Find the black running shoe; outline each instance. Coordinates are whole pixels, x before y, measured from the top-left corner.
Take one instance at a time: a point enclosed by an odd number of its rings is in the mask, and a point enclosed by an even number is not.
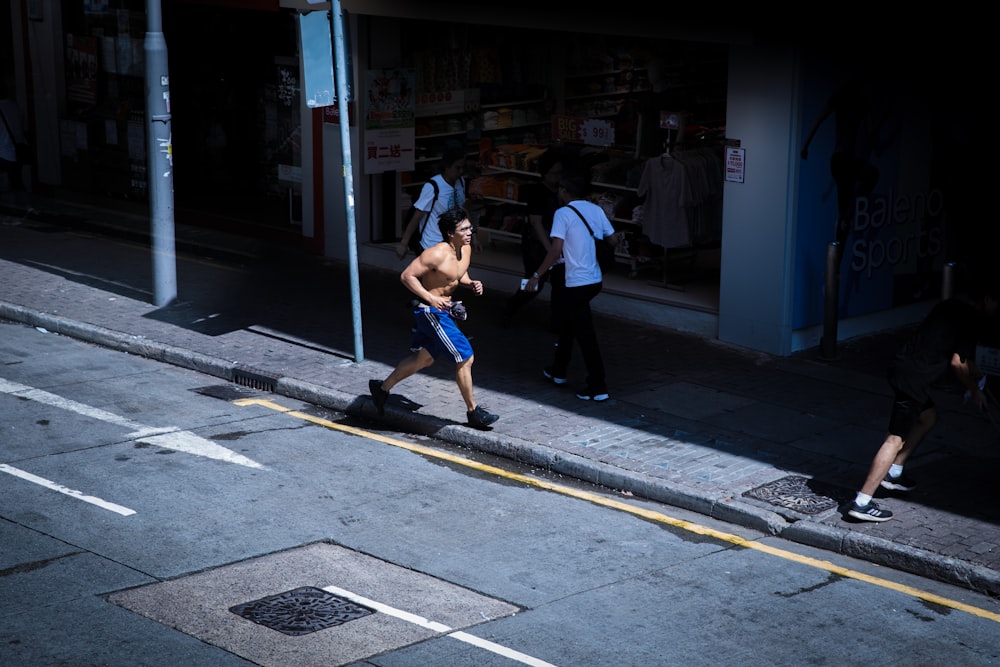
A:
[[[891,511],[881,509],[874,501],[870,501],[869,503],[863,506],[859,505],[853,501],[847,514],[852,517],[861,521],[878,522],[883,522],[889,520],[893,515]]]
[[[499,419],[499,416],[488,412],[480,404],[475,409],[467,412],[467,416],[469,425],[480,430],[484,430]]]
[[[887,474],[880,484],[882,488],[893,491],[908,492],[914,490],[916,487],[916,483],[911,479],[903,475],[894,478]]]
[[[383,389],[382,386],[382,381],[374,379],[369,380],[369,387],[373,402],[379,416],[383,416],[385,405],[390,394],[390,392]]]
[[[582,390],[576,393],[577,398],[588,401],[594,401],[599,402],[609,400],[609,395],[605,389],[595,389],[591,387],[584,387]]]
[[[545,378],[554,384],[558,385],[562,385],[567,383],[568,381],[566,377],[561,377],[555,373],[552,367],[545,367],[542,372]]]

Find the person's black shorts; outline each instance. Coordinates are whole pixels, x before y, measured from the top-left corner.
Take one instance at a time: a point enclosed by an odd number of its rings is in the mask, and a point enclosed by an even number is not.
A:
[[[888,427],[888,433],[905,439],[921,413],[926,410],[934,407],[934,401],[928,396],[923,402],[895,388],[894,393],[894,399]]]

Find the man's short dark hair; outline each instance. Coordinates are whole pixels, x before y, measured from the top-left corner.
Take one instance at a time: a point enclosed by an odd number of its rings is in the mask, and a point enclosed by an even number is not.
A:
[[[469,213],[462,207],[454,207],[449,209],[440,215],[437,222],[443,239],[447,242],[449,234],[454,233],[460,223],[465,220],[469,219]]]
[[[465,159],[466,155],[465,147],[459,143],[449,142],[444,151],[442,157],[442,163],[441,167],[442,171],[461,159]]]
[[[560,179],[560,186],[566,189],[570,196],[580,199],[586,196],[589,189],[590,181],[590,174],[577,167],[565,170]]]
[[[536,163],[536,168],[540,175],[544,177],[552,167],[564,161],[561,152],[553,147],[544,152],[538,159]]]

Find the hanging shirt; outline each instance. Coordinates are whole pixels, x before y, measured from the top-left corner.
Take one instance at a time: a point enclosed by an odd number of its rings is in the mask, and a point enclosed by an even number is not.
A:
[[[639,185],[638,195],[645,198],[642,229],[651,242],[664,248],[686,247],[691,245],[692,241],[687,207],[692,204],[692,194],[687,169],[681,161],[668,155],[647,159]]]

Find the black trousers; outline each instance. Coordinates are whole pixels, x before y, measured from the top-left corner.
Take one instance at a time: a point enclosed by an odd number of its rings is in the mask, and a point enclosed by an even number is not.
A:
[[[556,324],[558,332],[558,341],[552,369],[556,377],[565,377],[572,355],[574,343],[579,345],[587,372],[587,385],[592,391],[606,391],[606,381],[604,364],[594,327],[590,301],[601,292],[603,284],[599,282],[585,286],[564,288],[559,309],[559,318]]]

